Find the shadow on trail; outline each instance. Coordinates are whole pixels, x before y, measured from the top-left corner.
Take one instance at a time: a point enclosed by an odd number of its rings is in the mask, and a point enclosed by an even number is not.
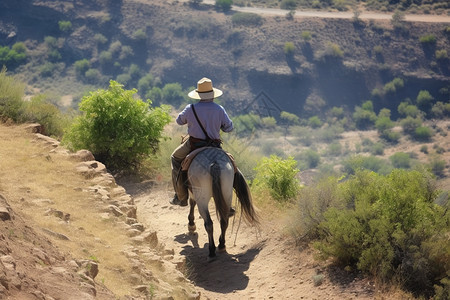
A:
[[[192,234],[182,234],[175,237],[175,240],[185,245],[180,253],[186,257],[187,269],[187,275],[188,279],[193,281],[195,285],[214,292],[224,294],[231,293],[238,290],[244,290],[248,286],[249,280],[248,276],[243,273],[249,269],[250,264],[260,252],[265,244],[261,243],[239,254],[217,253],[217,257],[213,261],[207,262],[208,248],[208,242],[201,248],[198,243],[198,233]]]

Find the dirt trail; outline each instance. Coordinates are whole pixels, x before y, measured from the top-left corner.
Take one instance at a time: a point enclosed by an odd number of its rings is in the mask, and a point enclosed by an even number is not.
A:
[[[175,256],[185,257],[187,268],[187,277],[194,283],[201,295],[201,299],[358,299],[373,299],[372,286],[365,280],[358,279],[350,274],[344,274],[314,261],[310,250],[299,251],[292,240],[282,234],[282,220],[276,221],[263,220],[260,232],[242,222],[239,227],[239,218],[230,220],[230,226],[227,232],[227,253],[218,253],[218,259],[207,263],[207,236],[197,210],[196,215],[197,235],[188,235],[187,224],[188,207],[171,206],[168,202],[173,193],[168,185],[151,182],[136,184],[121,183],[133,197],[138,208],[138,219],[147,226],[157,231],[159,242],[165,244],[166,248],[174,250]],[[218,241],[219,231],[218,221],[214,216],[215,240]],[[314,279],[319,280],[324,279],[320,285],[314,284]],[[215,216],[214,207],[211,207],[211,215]]]
[[[336,12],[305,10],[295,10],[294,17],[298,18],[307,17],[327,18],[350,19],[354,18],[354,12],[350,11],[342,12]],[[232,6],[232,10],[237,11],[264,15],[281,16],[285,16],[290,11],[276,8],[248,7],[238,7],[240,6]],[[445,23],[450,23],[450,16],[442,15],[407,14],[409,15],[405,15],[405,21],[416,22]],[[359,16],[360,19],[367,20],[388,20],[392,19],[392,13],[383,13],[364,11]],[[215,5],[215,0],[203,0],[203,3],[210,5]]]

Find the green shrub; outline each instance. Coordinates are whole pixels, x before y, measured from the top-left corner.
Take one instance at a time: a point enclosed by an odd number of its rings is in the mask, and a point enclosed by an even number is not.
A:
[[[85,77],[88,82],[94,83],[98,83],[101,79],[101,74],[99,70],[90,68],[92,69],[88,69],[85,73]]]
[[[307,149],[307,150],[301,153],[299,157],[301,160],[302,164],[305,169],[309,169],[316,168],[320,163],[320,154],[315,151],[311,149]]]
[[[445,160],[442,159],[436,156],[432,158],[429,163],[428,166],[433,174],[439,177],[445,177],[445,175],[444,173],[446,164]]]
[[[133,38],[140,41],[145,41],[147,39],[147,35],[145,31],[146,30],[140,29],[136,30],[133,34]]]
[[[354,155],[343,161],[343,171],[346,173],[351,175],[355,173],[360,170],[369,170],[377,173],[384,174],[388,174],[391,170],[391,168],[387,161],[383,160],[383,159],[372,156]]]
[[[310,31],[302,31],[301,35],[302,39],[306,42],[308,42],[312,39],[312,35]]]
[[[296,176],[299,171],[297,168],[297,162],[291,157],[284,159],[272,154],[270,157],[263,157],[255,168],[256,176],[253,183],[256,187],[268,189],[272,198],[278,201],[286,201],[292,199],[297,196],[300,186]]]
[[[433,34],[426,34],[428,35],[421,36],[419,39],[419,41],[423,44],[435,44],[436,42],[436,36]]]
[[[84,77],[87,70],[89,70],[90,64],[88,60],[87,59],[83,59],[75,62],[73,66],[74,66],[75,72],[78,77]]]
[[[7,46],[2,47],[1,45],[0,48],[0,67],[6,66],[8,68],[14,68],[21,64],[25,62],[27,58],[26,49],[25,45],[23,43],[19,42],[19,43],[14,44],[11,49]]]
[[[151,153],[157,150],[164,126],[170,122],[170,118],[167,107],[150,108],[150,104],[134,97],[136,90],[124,90],[120,84],[111,80],[108,90],[101,89],[91,93],[83,98],[79,106],[80,111],[84,113],[76,119],[65,135],[63,141],[71,150],[86,149],[91,151],[98,160],[103,162],[109,167],[115,170],[138,166],[143,159]]]
[[[47,62],[39,68],[39,72],[41,76],[46,77],[51,77],[55,72],[57,68],[56,64],[49,62]]]
[[[237,26],[258,26],[262,25],[263,21],[263,19],[259,14],[240,12],[238,12],[234,14],[233,15],[231,19],[233,24]]]
[[[58,22],[59,28],[60,30],[65,33],[70,32],[72,29],[72,23],[69,21],[60,21]]]
[[[340,156],[342,153],[342,146],[339,142],[335,142],[328,145],[328,149],[327,151],[328,155],[333,156]]]
[[[442,119],[450,116],[450,103],[444,103],[440,101],[437,101],[433,106],[431,110],[432,114],[435,118]]]
[[[284,111],[283,110],[280,114],[280,117],[282,121],[289,125],[296,125],[300,124],[300,120],[298,116],[294,114]]]
[[[422,120],[419,118],[414,118],[409,116],[404,119],[400,121],[400,123],[403,129],[404,133],[408,134],[413,135],[416,129],[417,128],[421,126],[422,126]]]
[[[57,138],[62,138],[63,134],[64,127],[68,125],[69,119],[63,115],[57,106],[48,101],[45,95],[37,95],[32,97],[30,101],[25,101],[21,109],[19,121],[22,122],[35,122],[40,124],[44,127],[44,132],[46,135],[53,136]]]
[[[425,154],[428,154],[428,149],[427,145],[422,145],[420,149],[420,153],[421,152]]]
[[[291,42],[286,42],[284,45],[284,52],[286,56],[292,56],[294,55],[295,47],[293,43]]]
[[[48,48],[50,49],[54,49],[58,48],[58,40],[54,37],[50,36],[46,36],[45,38],[44,36],[44,41]]]
[[[334,206],[339,201],[335,201],[339,198],[338,191],[338,179],[331,177],[320,179],[316,184],[303,188],[299,196],[297,209],[297,213],[295,214],[291,223],[293,225],[291,229],[297,240],[309,242],[308,241],[319,238],[321,231],[319,226],[324,220],[324,214],[329,208]]]
[[[424,111],[428,111],[431,107],[432,106],[432,102],[434,99],[434,97],[426,90],[420,90],[418,94],[416,100],[417,104],[420,109]]]
[[[414,132],[414,138],[419,141],[424,141],[424,142],[428,141],[432,138],[433,134],[433,131],[428,127],[424,126],[420,126],[416,128]]]
[[[180,105],[185,98],[185,93],[183,92],[181,84],[177,83],[169,83],[163,86],[162,93],[163,101],[176,107]]]
[[[375,127],[381,135],[384,131],[394,128],[394,122],[388,117],[378,117],[375,123]]]
[[[368,129],[372,127],[374,124],[377,118],[376,114],[373,110],[373,106],[371,101],[365,101],[367,102],[363,103],[362,107],[357,106],[355,107],[355,111],[353,114],[353,118],[356,124],[356,127],[362,130]]]
[[[410,104],[407,102],[401,102],[398,107],[398,109],[397,109],[399,114],[408,117],[416,118],[419,117],[421,115],[421,111],[419,110],[417,106]]]
[[[411,166],[411,159],[409,154],[402,152],[398,152],[389,157],[389,158],[394,168],[409,169]]]
[[[99,56],[99,61],[101,65],[109,65],[111,64],[113,60],[112,53],[109,51],[102,51]]]
[[[297,1],[295,0],[282,0],[280,4],[280,8],[282,9],[289,10],[295,10],[297,6]]]
[[[233,2],[232,0],[216,0],[215,3],[216,8],[220,10],[225,11],[225,12],[230,10]]]
[[[99,44],[105,44],[109,41],[108,40],[103,34],[98,33],[94,35],[94,40]]]
[[[450,212],[433,203],[439,194],[429,173],[424,171],[395,170],[386,176],[366,171],[357,173],[338,186],[333,206],[323,214],[323,220],[319,225],[321,240],[314,244],[325,258],[332,256],[342,265],[354,267],[381,280],[389,280],[394,278],[410,291],[429,299],[434,284],[439,284],[439,280],[447,276],[446,272],[450,269],[450,259],[448,233],[450,228],[448,221]]]
[[[344,56],[344,52],[340,47],[340,46],[334,43],[330,42],[326,44],[328,45],[327,46],[325,52],[325,56],[337,58],[341,58]]]
[[[390,130],[386,130],[382,132],[380,136],[382,138],[388,142],[393,143],[398,143],[401,137],[401,135],[399,132]]]
[[[384,153],[384,149],[385,147],[383,143],[378,142],[378,143],[373,144],[373,145],[370,150],[370,153],[373,155],[383,155]]]
[[[2,68],[0,72],[0,121],[3,120],[12,119],[13,121],[17,121],[22,104],[22,100],[24,93],[25,88],[25,84],[15,79],[14,77],[7,75],[6,68]]]
[[[312,127],[313,128],[318,128],[322,126],[322,122],[318,116],[313,116],[308,119],[308,126]]]

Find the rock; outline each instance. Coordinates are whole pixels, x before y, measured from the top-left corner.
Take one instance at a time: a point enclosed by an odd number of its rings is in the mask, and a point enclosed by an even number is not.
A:
[[[147,244],[154,248],[158,245],[158,240],[156,231],[148,231],[143,233],[139,236],[135,237],[131,239],[134,243],[138,245]]]
[[[131,225],[131,228],[135,229],[141,232],[143,232],[145,229],[144,225],[140,223],[135,223]]]
[[[71,240],[68,237],[63,234],[55,232],[45,228],[42,228],[42,231],[52,236],[61,240]]]
[[[11,216],[7,207],[1,206],[0,207],[0,218],[2,221],[6,221],[11,219]]]
[[[55,139],[52,138],[39,133],[36,133],[35,136],[37,140],[42,141],[48,145],[54,148],[58,147],[60,144],[60,142]]]
[[[75,159],[83,162],[90,161],[94,161],[95,159],[94,155],[88,150],[80,150],[70,156]]]
[[[5,256],[1,256],[0,259],[1,263],[2,263],[6,270],[11,271],[15,271],[16,267],[16,262],[14,258],[12,256],[8,255],[3,255]]]
[[[124,213],[116,206],[112,205],[111,204],[108,208],[110,212],[112,212],[115,216],[119,217],[124,215]]]
[[[37,133],[44,134],[44,126],[38,123],[34,123],[27,125],[25,128],[26,131],[32,133]]]

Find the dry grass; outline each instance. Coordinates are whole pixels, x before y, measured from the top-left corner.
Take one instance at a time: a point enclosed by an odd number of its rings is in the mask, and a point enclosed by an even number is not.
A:
[[[93,194],[88,191],[91,183],[74,171],[77,162],[49,152],[50,148],[43,147],[41,143],[36,142],[32,134],[25,134],[24,126],[14,126],[8,127],[0,125],[0,138],[3,142],[0,148],[0,193],[6,197],[15,211],[23,214],[26,220],[35,228],[44,228],[67,236],[70,241],[54,239],[54,243],[65,253],[69,253],[74,259],[94,259],[100,262],[100,271],[96,279],[101,281],[118,296],[129,294],[132,286],[129,280],[131,272],[131,266],[127,259],[121,252],[128,238],[124,229],[119,226],[117,222],[100,218],[101,202],[94,198]],[[52,214],[46,215],[48,209],[54,209],[70,215],[70,221],[66,222]]]

